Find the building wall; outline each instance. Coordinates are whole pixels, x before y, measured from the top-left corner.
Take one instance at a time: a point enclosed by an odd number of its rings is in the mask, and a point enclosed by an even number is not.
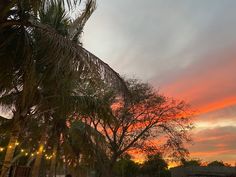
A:
[[[197,167],[191,166],[189,167],[176,167],[171,169],[171,177],[204,177],[208,176],[213,177],[236,177],[236,168],[234,167]]]

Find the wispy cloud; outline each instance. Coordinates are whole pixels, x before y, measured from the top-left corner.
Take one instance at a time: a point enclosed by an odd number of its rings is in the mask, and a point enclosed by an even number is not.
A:
[[[225,160],[229,163],[234,164],[236,156],[236,148],[235,150],[236,145],[236,141],[232,141],[236,139],[236,127],[228,126],[227,127],[223,127],[199,131],[193,135],[194,140],[195,144],[191,147],[190,145],[190,150],[192,157],[196,157],[201,159],[205,161],[221,160]]]
[[[215,54],[209,54],[195,62],[186,68],[176,73],[168,75],[168,79],[163,83],[163,90],[171,95],[189,100],[196,106],[199,107],[200,111],[205,112],[213,111],[217,109],[221,109],[236,104],[236,93],[235,95],[236,86],[235,82],[236,78],[235,72],[236,60],[236,53],[233,49],[229,50],[225,49],[222,53],[216,51]]]
[[[217,137],[217,132],[227,137],[229,133],[234,138],[232,132],[236,129],[231,127],[229,132],[228,132],[229,125],[236,124],[236,116],[235,112],[236,108],[236,74],[235,70],[236,64],[236,15],[235,11],[236,5],[236,0],[229,0],[225,1],[219,0],[148,0],[150,1],[137,0],[133,1],[129,0],[112,1],[108,0],[100,0],[98,3],[98,8],[94,15],[87,25],[84,34],[84,41],[87,48],[110,64],[115,69],[120,73],[130,76],[136,76],[146,81],[149,81],[167,95],[172,96],[189,101],[200,114],[197,118],[195,136],[200,138],[207,134],[212,133],[211,138]],[[196,141],[195,145],[190,147],[193,155],[204,157],[209,160],[215,158],[217,153],[222,154],[218,157],[229,161],[233,159],[231,155],[235,150],[236,145],[231,143],[233,139],[226,141],[223,137],[216,140],[209,140],[210,144],[199,142],[195,137]]]

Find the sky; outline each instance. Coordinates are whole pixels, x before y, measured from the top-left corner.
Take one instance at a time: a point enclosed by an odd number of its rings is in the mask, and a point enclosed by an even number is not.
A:
[[[222,160],[232,164],[236,164],[236,47],[236,0],[230,0],[121,0],[117,1],[113,0],[98,0],[97,9],[85,27],[83,40],[84,47],[106,62],[114,69],[122,75],[129,77],[135,77],[141,79],[145,82],[149,82],[162,93],[168,96],[186,100],[198,114],[195,117],[195,128],[192,132],[193,143],[188,145],[191,157],[201,159],[205,161]]]

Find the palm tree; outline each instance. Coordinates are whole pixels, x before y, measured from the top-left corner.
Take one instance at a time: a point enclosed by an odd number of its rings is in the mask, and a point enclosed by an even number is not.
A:
[[[78,97],[78,89],[77,83],[80,78],[81,73],[75,70],[68,75],[61,75],[59,81],[56,74],[54,78],[52,76],[43,83],[42,92],[43,97],[47,97],[42,101],[44,101],[43,106],[46,110],[52,107],[56,108],[52,114],[48,116],[52,118],[52,135],[55,139],[53,148],[54,150],[54,154],[56,154],[57,147],[60,135],[61,135],[66,127],[66,121],[69,114],[73,109],[77,103],[73,102],[75,101],[70,99]],[[69,18],[66,17],[65,9],[63,8],[61,3],[56,3],[46,4],[48,5],[46,9],[44,8],[41,9],[39,14],[41,23],[43,23],[52,26],[57,32],[66,37],[70,38],[75,43],[79,42],[79,46],[81,44],[80,40],[77,40],[83,28],[85,22],[84,18],[88,19],[91,14],[95,8],[93,1],[88,1],[85,10],[82,14],[76,21],[79,25],[78,29],[73,37],[68,31],[73,32],[71,28],[69,28],[70,23]],[[38,176],[40,167],[40,163],[42,158],[42,150],[45,145],[41,143],[45,141],[45,136],[49,132],[45,131],[42,135],[42,141],[39,146],[39,148],[33,168],[32,173],[33,176]],[[56,156],[54,155],[52,160],[51,171],[51,175],[54,173]],[[66,72],[62,67],[62,73]],[[39,111],[44,112],[42,109],[41,107]],[[76,83],[70,82],[72,81],[76,81]],[[49,124],[47,120],[47,128]],[[84,105],[88,103],[83,102]],[[82,21],[79,24],[78,21]],[[73,28],[76,26],[73,24]],[[89,75],[89,72],[85,73]],[[80,85],[82,82],[80,80]],[[78,103],[78,99],[76,100]],[[46,98],[49,97],[49,99]]]
[[[45,24],[42,19],[37,19],[41,8],[47,8],[48,4],[52,4],[56,1],[45,1],[41,0],[31,1],[27,0],[19,1],[12,1],[5,1],[5,5],[0,7],[1,24],[0,29],[1,36],[0,41],[0,84],[1,104],[8,107],[13,110],[13,123],[8,148],[6,153],[2,171],[2,177],[6,174],[14,154],[16,142],[20,133],[26,125],[26,120],[34,114],[40,114],[40,109],[42,106],[40,91],[46,86],[44,85],[56,78],[61,80],[61,75],[65,76],[65,80],[75,73],[77,80],[72,80],[78,84],[85,78],[89,78],[90,82],[96,82],[97,79],[101,79],[112,84],[121,86],[121,88],[125,88],[123,81],[115,71],[110,68],[107,64],[103,62],[78,44],[78,40],[85,23],[95,8],[95,1],[89,0],[87,2],[86,10],[77,18],[68,24],[63,24],[68,26],[67,32],[62,28],[55,29],[52,24]],[[76,0],[73,3],[60,1],[62,6],[67,4],[71,8],[76,4]],[[43,110],[47,112],[54,110],[53,106],[50,110]]]

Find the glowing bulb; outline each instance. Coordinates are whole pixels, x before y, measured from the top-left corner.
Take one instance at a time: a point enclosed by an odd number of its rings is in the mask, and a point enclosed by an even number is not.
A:
[[[18,146],[19,144],[19,142],[16,142],[15,145]]]
[[[10,144],[9,148],[11,149],[12,147]]]
[[[29,155],[27,154],[29,153],[25,153],[25,156]]]
[[[24,152],[24,149],[21,149],[21,152]]]
[[[34,156],[34,153],[32,153],[31,156]]]
[[[2,152],[4,149],[5,148],[0,148],[0,152]]]
[[[37,156],[39,153],[40,152],[36,152]]]

